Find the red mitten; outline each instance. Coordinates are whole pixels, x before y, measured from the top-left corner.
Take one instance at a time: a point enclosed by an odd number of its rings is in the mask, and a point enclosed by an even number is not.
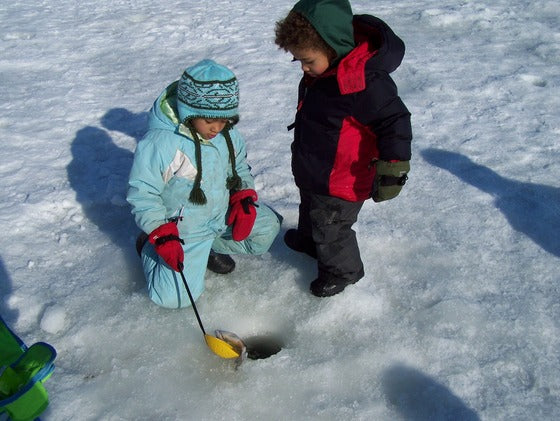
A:
[[[182,270],[184,258],[184,252],[181,244],[184,244],[184,240],[180,239],[176,223],[170,222],[160,226],[149,234],[149,242],[155,246],[155,250],[160,257],[174,270],[178,272]]]
[[[235,241],[241,241],[247,238],[251,232],[256,218],[256,214],[255,203],[258,199],[257,193],[251,189],[245,189],[233,193],[230,197],[230,205],[231,207],[227,223],[229,225],[233,224],[232,231],[232,236]]]

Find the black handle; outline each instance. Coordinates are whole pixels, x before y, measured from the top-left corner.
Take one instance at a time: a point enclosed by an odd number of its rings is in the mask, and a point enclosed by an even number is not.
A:
[[[179,263],[180,274],[184,285],[186,289],[192,306],[196,316],[197,320],[202,331],[205,336],[207,334],[206,333],[197,309],[193,298],[189,288],[185,277],[183,273],[183,267],[182,263]]]

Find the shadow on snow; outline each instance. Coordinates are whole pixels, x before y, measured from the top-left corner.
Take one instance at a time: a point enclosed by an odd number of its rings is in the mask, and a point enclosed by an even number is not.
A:
[[[524,234],[546,251],[560,258],[560,242],[557,237],[560,227],[560,189],[544,185],[521,182],[505,178],[486,167],[475,163],[465,156],[458,153],[435,149],[428,149],[420,152],[424,159],[431,164],[446,170],[465,182],[493,196],[497,207],[504,215],[514,230]]]
[[[411,421],[479,421],[480,417],[445,386],[417,370],[401,365],[396,365],[386,370],[382,376],[383,392],[388,401],[402,416],[404,420]]]
[[[130,240],[139,232],[135,224],[128,205],[125,200],[129,173],[132,165],[133,157],[133,151],[119,147],[115,143],[106,129],[120,132],[132,137],[138,142],[147,129],[147,113],[134,114],[123,108],[110,109],[101,119],[103,128],[88,126],[78,131],[71,147],[73,159],[66,169],[71,187],[75,190],[77,200],[81,204],[87,218],[96,225],[102,232],[108,236],[115,245],[126,250],[134,251],[134,242]]]
[[[0,259],[0,314],[5,321],[10,325],[15,323],[19,315],[19,311],[10,309],[7,303],[8,298],[11,296],[12,290],[12,282],[6,269],[4,263],[2,259]]]

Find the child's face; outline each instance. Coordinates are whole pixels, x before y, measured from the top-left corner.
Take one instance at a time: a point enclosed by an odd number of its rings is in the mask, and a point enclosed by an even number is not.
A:
[[[221,119],[199,118],[195,118],[191,121],[194,128],[205,140],[209,140],[213,138],[223,130],[228,122],[228,119]]]
[[[328,68],[330,64],[327,54],[319,50],[311,49],[306,49],[290,48],[289,50],[294,57],[294,61],[300,61],[302,69],[306,74],[313,77],[317,77],[324,73]]]

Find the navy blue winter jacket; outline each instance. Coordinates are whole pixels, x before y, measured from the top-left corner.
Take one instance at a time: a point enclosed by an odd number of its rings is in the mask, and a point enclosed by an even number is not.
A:
[[[292,144],[292,171],[298,187],[319,194],[334,196],[351,201],[362,201],[371,197],[373,181],[375,176],[374,160],[407,161],[411,159],[411,145],[412,133],[410,121],[410,113],[398,95],[397,88],[390,75],[401,63],[405,49],[403,41],[381,20],[371,15],[355,15],[353,19],[355,48],[319,77],[314,78],[304,75],[300,83],[299,91],[298,110],[296,114],[294,140]],[[326,24],[322,31],[325,41],[329,44],[328,33],[325,37]]]

